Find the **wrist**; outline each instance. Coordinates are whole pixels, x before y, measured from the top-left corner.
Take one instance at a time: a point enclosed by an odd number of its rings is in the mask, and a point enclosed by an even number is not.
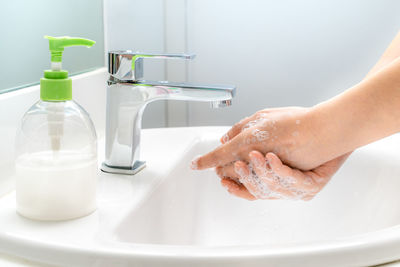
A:
[[[307,128],[310,133],[309,136],[311,140],[308,145],[315,151],[316,161],[318,161],[319,165],[344,154],[352,150],[343,141],[343,137],[346,133],[345,123],[342,123],[343,119],[338,117],[335,108],[335,103],[331,100],[316,105],[310,108],[306,114],[308,123]]]
[[[285,163],[293,167],[303,170],[309,170],[319,166],[324,163],[330,160],[332,148],[326,144],[332,144],[331,137],[335,137],[327,130],[327,124],[324,122],[326,118],[324,109],[319,106],[309,108],[305,108],[296,113],[296,114],[290,121],[289,125],[293,126],[295,124],[294,128],[289,127],[285,128],[286,138],[281,138],[279,144],[281,146],[286,147],[285,154],[281,155],[278,150],[274,152],[283,159]],[[295,131],[291,133],[291,129],[295,129]]]

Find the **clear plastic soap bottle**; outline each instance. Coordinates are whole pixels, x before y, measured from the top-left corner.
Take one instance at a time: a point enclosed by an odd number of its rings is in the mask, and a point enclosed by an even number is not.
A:
[[[98,171],[97,164],[97,140],[94,126],[87,112],[78,104],[72,100],[72,82],[67,71],[61,69],[62,54],[64,47],[80,45],[91,47],[95,42],[87,39],[67,37],[44,37],[49,40],[49,46],[51,54],[51,70],[44,71],[44,77],[40,81],[40,100],[29,109],[23,117],[16,138],[16,196],[17,212],[26,217],[38,220],[66,220],[81,217],[89,214],[96,209],[96,188]]]

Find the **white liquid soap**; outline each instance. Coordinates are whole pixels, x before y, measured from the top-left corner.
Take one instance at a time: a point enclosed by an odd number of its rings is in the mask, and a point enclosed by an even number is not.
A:
[[[97,166],[97,159],[87,155],[87,156],[67,151],[48,151],[19,156],[16,161],[16,170],[17,174],[16,185],[16,190],[17,212],[26,217],[39,220],[62,220],[71,219],[87,215],[96,210],[96,187],[98,171]]]
[[[72,98],[72,80],[68,76],[68,71],[62,69],[62,53],[65,47],[80,45],[91,47],[95,42],[91,40],[66,36],[58,37],[45,36],[49,43],[49,49],[51,53],[51,70],[44,70],[44,76],[40,81],[40,99],[24,114],[16,136],[15,156],[16,178],[16,204],[18,213],[30,219],[43,220],[66,220],[81,217],[89,214],[96,209],[97,167],[97,138],[94,125],[88,113],[77,103]]]

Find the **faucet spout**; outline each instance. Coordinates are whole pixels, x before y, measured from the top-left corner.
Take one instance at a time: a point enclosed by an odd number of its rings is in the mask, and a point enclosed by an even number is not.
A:
[[[120,77],[130,77],[125,75],[115,76],[114,73],[120,73],[118,67],[122,65],[120,61],[118,66],[112,66],[111,71],[109,65],[109,72],[110,76],[107,85],[106,127],[106,155],[101,169],[106,172],[122,174],[134,174],[145,167],[145,163],[140,157],[140,139],[142,115],[147,104],[154,101],[169,99],[177,100],[211,102],[212,107],[221,107],[230,106],[236,90],[235,86],[215,85],[205,85],[185,83],[176,83],[164,81],[152,81],[123,79]]]
[[[211,108],[221,108],[225,107],[230,106],[232,105],[232,101],[230,100],[224,100],[220,101],[215,101],[211,102]]]
[[[219,85],[201,84],[181,83],[177,83],[165,81],[140,81],[135,84],[139,85],[143,85],[152,87],[157,92],[154,92],[153,97],[160,97],[164,99],[182,100],[191,101],[211,102],[216,102],[231,101],[235,94],[236,90],[235,86]]]

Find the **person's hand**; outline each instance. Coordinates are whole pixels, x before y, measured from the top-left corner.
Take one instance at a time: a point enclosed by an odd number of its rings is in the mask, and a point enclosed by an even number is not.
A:
[[[221,139],[222,145],[207,154],[197,158],[192,163],[192,169],[196,169],[200,170],[219,166],[223,166],[238,160],[242,160],[246,162],[251,162],[248,156],[251,151],[256,150],[264,154],[271,152],[275,154],[287,165],[303,170],[310,170],[324,163],[331,159],[324,159],[320,152],[329,148],[327,144],[321,145],[321,139],[324,136],[318,136],[318,126],[313,120],[313,114],[309,108],[291,107],[262,110],[234,125]]]
[[[221,183],[231,194],[248,200],[265,199],[311,200],[328,183],[330,179],[348,157],[351,152],[323,164],[315,169],[308,171],[303,171],[286,166],[274,153],[267,153],[265,157],[259,151],[253,151],[249,153],[250,160],[249,165],[242,161],[237,161],[233,164],[229,164],[225,166],[218,166],[216,169],[217,174],[221,179]]]
[[[232,194],[249,200],[262,199],[299,199],[308,200],[313,198],[326,184],[343,163],[350,153],[326,162],[318,162],[320,147],[316,146],[319,140],[313,134],[317,128],[312,121],[312,116],[309,116],[309,109],[291,107],[262,110],[234,125],[221,139],[222,146],[192,162],[192,169],[201,169],[216,167],[217,174],[222,178],[221,183]],[[285,159],[285,164],[280,160]]]

